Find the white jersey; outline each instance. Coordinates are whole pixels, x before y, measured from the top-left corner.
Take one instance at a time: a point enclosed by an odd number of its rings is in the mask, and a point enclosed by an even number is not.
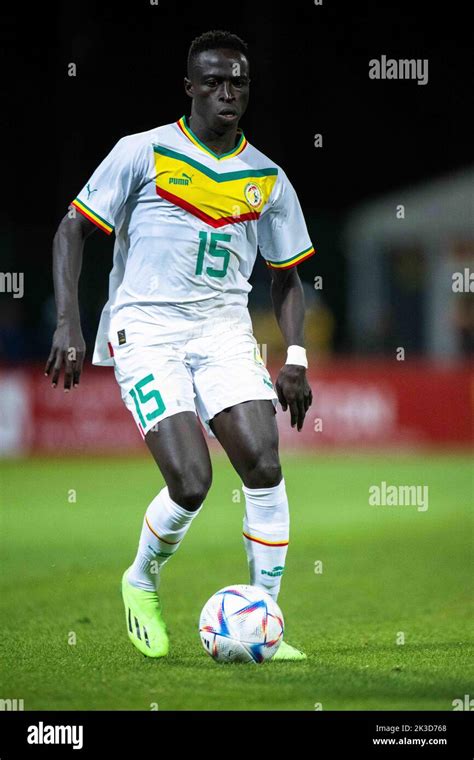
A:
[[[93,364],[108,365],[115,363],[109,337],[111,316],[123,315],[123,329],[134,318],[142,322],[144,330],[161,340],[176,340],[192,334],[192,328],[206,320],[238,320],[251,323],[247,307],[248,295],[252,288],[248,281],[254,266],[258,249],[270,268],[288,268],[296,265],[315,253],[295,190],[283,170],[248,142],[240,128],[236,147],[220,156],[203,144],[191,130],[186,117],[182,116],[178,121],[120,139],[71,204],[108,234],[114,231],[116,236],[109,285],[109,299],[102,312],[93,357]]]

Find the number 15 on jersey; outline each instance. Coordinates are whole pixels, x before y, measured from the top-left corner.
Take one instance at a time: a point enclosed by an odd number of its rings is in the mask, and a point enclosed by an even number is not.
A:
[[[200,231],[199,236],[200,240],[196,266],[195,275],[202,275],[204,269],[206,274],[212,277],[223,277],[226,275],[230,257],[230,251],[226,248],[216,246],[220,242],[229,242],[231,239],[231,234],[208,232]],[[215,268],[211,266],[205,266],[207,256],[215,257],[213,263],[217,263],[218,259],[222,259],[222,268]]]

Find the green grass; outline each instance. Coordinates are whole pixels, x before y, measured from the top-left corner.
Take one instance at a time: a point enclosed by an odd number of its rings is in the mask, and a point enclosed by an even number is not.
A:
[[[151,459],[41,460],[2,463],[1,568],[1,633],[0,698],[24,699],[25,710],[148,709],[155,702],[160,710],[314,710],[317,702],[326,710],[452,710],[452,700],[474,692],[472,673],[472,570],[471,522],[472,486],[469,459],[465,456],[361,456],[282,456],[291,512],[290,546],[279,600],[286,622],[285,640],[307,651],[308,660],[302,663],[271,662],[260,665],[216,665],[201,647],[197,627],[200,610],[210,595],[225,584],[249,582],[241,534],[244,503],[234,500],[241,483],[225,457],[213,454],[214,481],[202,513],[193,524],[180,549],[164,568],[160,592],[171,639],[170,656],[157,662],[141,656],[128,641],[119,587],[122,573],[133,559],[145,508],[164,483]],[[414,506],[380,507],[368,506],[368,487],[384,480],[390,484],[429,485],[429,509],[423,513]],[[68,490],[76,489],[77,503],[68,502]],[[323,573],[313,572],[317,559],[323,562]],[[398,632],[404,632],[405,644],[397,644]],[[76,636],[75,646],[67,642],[72,631]]]

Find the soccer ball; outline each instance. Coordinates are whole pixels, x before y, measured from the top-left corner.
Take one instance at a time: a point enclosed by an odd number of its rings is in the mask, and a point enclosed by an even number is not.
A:
[[[217,662],[246,662],[261,663],[271,658],[277,650],[283,638],[284,620],[280,608],[270,595],[260,587],[249,585],[231,585],[218,590],[207,602],[202,610],[199,623],[200,638],[205,650]]]

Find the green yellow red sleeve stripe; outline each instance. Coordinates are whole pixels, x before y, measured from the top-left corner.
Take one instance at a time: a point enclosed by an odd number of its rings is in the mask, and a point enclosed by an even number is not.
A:
[[[290,268],[298,264],[307,259],[316,253],[316,252],[313,246],[311,246],[286,260],[279,262],[273,262],[266,260],[267,266],[271,268],[281,269],[285,269]]]
[[[111,234],[114,229],[114,227],[102,217],[95,212],[82,201],[78,198],[75,198],[71,204],[87,218],[94,223],[101,229],[108,234]]]

